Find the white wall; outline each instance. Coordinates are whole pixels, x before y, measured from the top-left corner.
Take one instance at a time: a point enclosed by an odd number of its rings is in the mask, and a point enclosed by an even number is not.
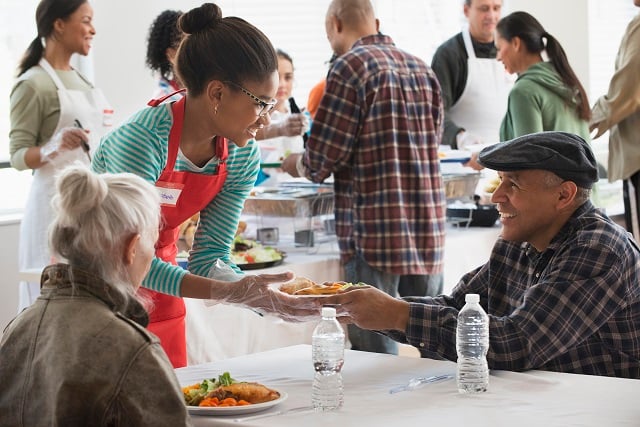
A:
[[[147,31],[152,21],[163,9],[178,9],[186,11],[201,4],[202,0],[137,0],[134,14],[128,0],[99,1],[94,0],[96,36],[92,53],[94,63],[93,72],[96,84],[102,89],[115,108],[116,123],[126,118],[145,104],[155,88],[155,80],[145,66],[146,42]],[[272,0],[256,7],[246,2],[235,0],[218,0],[224,14],[244,17],[264,31],[271,39],[274,46],[288,50],[295,62],[305,66],[296,76],[298,82],[294,90],[295,98],[304,102],[310,86],[325,75],[326,69],[324,63],[330,55],[330,50],[324,34],[324,14],[329,0],[318,0],[302,2],[298,0]],[[572,65],[583,82],[589,82],[588,39],[587,35],[588,13],[588,0],[541,0],[534,2],[527,0],[505,0],[505,14],[517,10],[525,10],[537,17],[549,32],[558,38],[567,52]],[[446,18],[455,22],[448,26],[433,18],[402,15],[400,22],[393,22],[402,9],[383,0],[374,3],[381,17],[381,29],[393,37],[398,45],[423,57],[430,62],[433,51],[433,40],[423,40],[425,31],[451,31],[451,36],[459,27],[462,0],[456,0],[460,4],[458,17],[449,11]],[[294,18],[297,7],[312,8],[314,19],[305,22],[303,28],[295,24],[299,17]],[[325,46],[321,51],[299,48],[299,40],[312,40],[314,45]],[[291,33],[286,33],[284,38],[276,28],[291,26]],[[431,14],[428,1],[419,10],[421,14]],[[421,37],[420,43],[416,43],[416,36]],[[298,43],[294,43],[289,37],[294,37]],[[409,18],[409,24],[401,26]]]
[[[536,1],[526,0],[505,0],[509,12],[521,10],[527,12],[536,17],[546,30],[558,40],[566,52],[572,67],[587,90],[589,86],[590,77],[589,73],[588,30],[589,15],[588,0],[540,0]]]
[[[93,56],[95,81],[115,108],[115,120],[117,124],[145,105],[155,90],[155,79],[145,66],[146,40],[149,27],[157,15],[165,9],[176,9],[187,11],[202,4],[204,0],[137,0],[134,14],[129,1],[124,0],[94,1],[95,23],[98,33],[94,40]],[[309,88],[326,75],[325,62],[332,56],[324,32],[324,14],[329,0],[317,0],[302,2],[298,0],[271,0],[267,2],[249,2],[241,0],[219,0],[214,2],[221,7],[224,16],[241,16],[259,28],[270,38],[273,46],[282,48],[292,56],[297,69],[304,64],[305,72],[297,72],[294,95],[304,106]],[[320,44],[324,49],[307,49],[301,41],[313,39],[316,45]],[[301,8],[307,18],[303,23],[299,18]],[[290,26],[291,32],[281,30]]]
[[[135,8],[132,8],[131,1],[121,0],[94,0],[92,4],[94,8],[94,22],[97,32],[93,45],[92,53],[94,64],[93,68],[96,85],[103,91],[115,109],[114,123],[120,122],[145,105],[155,90],[155,80],[145,65],[146,47],[146,39],[149,26],[160,12],[166,9],[175,9],[186,10],[199,5],[204,1],[185,0],[177,1],[163,0],[136,0]]]

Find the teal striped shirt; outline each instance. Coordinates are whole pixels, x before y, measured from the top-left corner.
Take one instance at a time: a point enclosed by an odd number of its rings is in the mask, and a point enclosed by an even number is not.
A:
[[[189,259],[189,269],[191,273],[207,277],[212,264],[219,259],[232,266],[236,271],[241,272],[230,262],[230,249],[245,200],[253,188],[259,169],[259,148],[253,139],[244,147],[239,147],[229,141],[229,156],[227,162],[228,176],[219,194],[201,211],[199,224],[195,234],[193,246]],[[100,173],[110,173],[129,172],[140,176],[146,180],[155,184],[166,165],[168,153],[168,139],[173,120],[169,103],[156,107],[151,107],[141,110],[120,126],[104,137],[92,161],[93,170]],[[172,295],[180,295],[180,283],[186,271],[163,261],[156,257],[152,262],[150,271],[143,281],[143,286],[161,292]],[[217,173],[217,159],[213,159],[202,168],[197,167],[179,152],[175,167],[175,171],[188,171],[209,175]]]

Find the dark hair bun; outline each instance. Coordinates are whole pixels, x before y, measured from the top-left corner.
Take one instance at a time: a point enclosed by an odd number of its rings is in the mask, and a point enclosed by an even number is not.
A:
[[[212,3],[205,3],[201,6],[193,9],[182,15],[179,21],[179,26],[182,31],[187,34],[195,34],[210,28],[214,28],[222,19],[222,11],[218,6]]]

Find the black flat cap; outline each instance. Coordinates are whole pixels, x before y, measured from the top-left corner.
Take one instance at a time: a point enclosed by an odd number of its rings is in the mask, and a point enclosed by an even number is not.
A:
[[[591,188],[593,184],[598,181],[598,174],[597,163],[593,153],[587,142],[581,137],[571,133],[563,132],[540,132],[526,135],[481,149],[477,161],[484,167],[499,171],[511,171],[537,169],[551,171],[563,179],[572,181],[578,186],[584,188]]]

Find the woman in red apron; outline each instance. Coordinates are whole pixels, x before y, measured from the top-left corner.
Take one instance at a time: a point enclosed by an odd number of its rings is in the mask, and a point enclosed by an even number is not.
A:
[[[216,137],[213,142],[216,148],[216,155],[220,160],[217,175],[206,175],[183,171],[174,171],[184,119],[185,97],[171,105],[174,121],[169,135],[167,163],[160,177],[156,183],[156,187],[165,201],[161,206],[163,222],[156,245],[156,256],[176,266],[177,244],[179,236],[179,226],[210,203],[221,190],[227,176],[226,162],[228,154],[226,138]],[[160,338],[164,348],[174,366],[186,366],[185,306],[182,298],[176,297],[142,288],[140,292],[145,293],[152,298],[154,308],[150,313],[149,329]],[[166,98],[170,98],[174,93],[149,103],[153,106],[157,106]],[[180,195],[177,199],[170,196],[180,190]]]
[[[200,298],[241,304],[278,314],[289,319],[299,319],[319,313],[314,304],[268,289],[268,283],[287,281],[291,274],[247,276],[235,282],[216,281],[215,263],[219,260],[230,263],[229,253],[243,205],[253,187],[259,168],[259,150],[253,139],[258,130],[269,123],[269,113],[275,103],[273,99],[278,86],[277,59],[274,49],[265,35],[245,21],[234,17],[222,17],[221,10],[214,4],[205,4],[182,15],[178,24],[186,35],[178,50],[175,69],[186,89],[184,97],[173,103],[153,100],[150,108],[141,110],[104,138],[91,164],[97,172],[133,172],[154,183],[161,196],[163,221],[150,271],[143,281],[146,296],[152,300],[149,329],[158,336],[174,367],[185,366],[187,362],[185,332],[185,305],[180,297]],[[176,265],[177,244],[180,224],[199,211],[200,218],[189,260],[189,273]]]

